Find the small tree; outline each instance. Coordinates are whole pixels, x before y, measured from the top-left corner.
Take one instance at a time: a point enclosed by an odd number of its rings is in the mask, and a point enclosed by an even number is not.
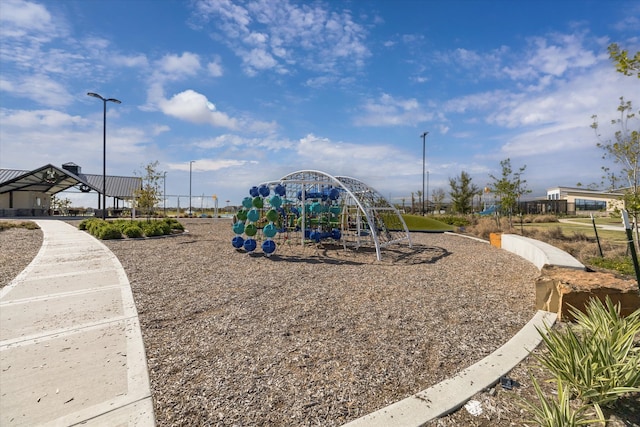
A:
[[[60,198],[55,195],[54,194],[51,198],[51,208],[54,210],[59,210],[62,215],[67,215],[69,207],[72,205],[71,200],[68,198]]]
[[[419,204],[420,202],[419,210],[423,216],[424,214],[424,196],[421,190],[417,190],[416,192],[418,200]]]
[[[137,171],[135,172],[136,176],[141,176],[142,180],[142,187],[134,191],[135,203],[136,207],[149,218],[160,201],[162,196],[162,193],[160,189],[160,180],[164,176],[157,171],[158,161],[154,161],[144,166],[144,172]]]
[[[459,177],[455,178],[449,178],[449,181],[451,189],[450,194],[452,202],[452,210],[458,213],[465,214],[471,212],[472,208],[472,203],[474,195],[478,192],[478,187],[471,183],[472,179],[468,173],[462,171]]]
[[[445,191],[440,188],[432,190],[432,199],[435,207],[434,208],[435,211],[438,212],[440,211],[445,198]]]
[[[510,225],[512,226],[512,216],[515,210],[517,210],[518,203],[523,195],[532,192],[526,188],[528,183],[522,177],[526,169],[526,165],[514,172],[511,165],[510,158],[500,161],[501,171],[501,176],[497,177],[491,174],[489,175],[493,182],[492,184],[489,184],[491,191],[499,198],[501,211],[509,216]]]
[[[602,167],[609,180],[613,183],[622,181],[625,187],[621,189],[624,194],[623,198],[626,209],[632,216],[637,225],[640,212],[640,127],[633,129],[633,125],[637,125],[631,101],[625,101],[624,97],[620,97],[620,104],[617,109],[620,115],[618,119],[611,120],[611,124],[618,127],[612,139],[602,140],[599,130],[598,115],[592,115],[593,122],[591,126],[594,130],[599,141],[596,145],[604,151],[603,159],[612,161],[616,168]],[[636,241],[638,241],[638,231],[636,227]]]

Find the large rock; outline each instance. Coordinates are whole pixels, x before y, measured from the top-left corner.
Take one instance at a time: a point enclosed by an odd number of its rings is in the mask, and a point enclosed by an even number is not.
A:
[[[637,282],[634,280],[622,279],[610,273],[598,272],[592,272],[554,266],[546,266],[541,270],[541,274],[536,280],[536,308],[557,313],[559,320],[571,320],[572,317],[569,312],[572,307],[584,312],[587,302],[594,297],[604,300],[608,295],[613,303],[621,305],[621,315],[626,316],[640,308],[640,295]]]

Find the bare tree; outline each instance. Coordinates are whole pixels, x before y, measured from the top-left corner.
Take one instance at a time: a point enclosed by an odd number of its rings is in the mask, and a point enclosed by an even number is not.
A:
[[[640,212],[640,127],[631,101],[625,101],[624,97],[620,97],[620,103],[617,109],[619,113],[619,118],[611,120],[611,124],[618,128],[614,133],[613,138],[603,139],[599,132],[600,126],[596,115],[592,116],[593,122],[591,126],[594,130],[599,141],[596,145],[604,151],[602,158],[611,161],[615,167],[601,167],[613,186],[617,182],[623,183],[624,187],[616,189],[624,193],[623,200],[627,210],[632,216],[637,225]],[[638,230],[636,226],[636,241],[638,241]]]

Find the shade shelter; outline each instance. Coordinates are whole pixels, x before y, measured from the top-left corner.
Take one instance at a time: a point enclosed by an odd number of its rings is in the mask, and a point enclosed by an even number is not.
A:
[[[88,193],[93,191],[99,194],[103,194],[102,175],[82,174],[80,166],[73,163],[65,163],[61,168],[50,164],[32,170],[0,169],[0,216],[4,217],[13,216],[45,216],[50,214],[51,204],[51,197],[60,192],[75,189],[80,192]],[[107,176],[105,195],[114,199],[114,205],[119,200],[132,200],[136,190],[141,188],[142,184],[141,178],[135,177]]]

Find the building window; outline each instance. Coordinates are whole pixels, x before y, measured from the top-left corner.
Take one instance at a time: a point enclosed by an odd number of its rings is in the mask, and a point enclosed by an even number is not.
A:
[[[575,199],[575,207],[576,211],[597,211],[606,210],[607,205],[606,201],[593,200],[583,199]]]

